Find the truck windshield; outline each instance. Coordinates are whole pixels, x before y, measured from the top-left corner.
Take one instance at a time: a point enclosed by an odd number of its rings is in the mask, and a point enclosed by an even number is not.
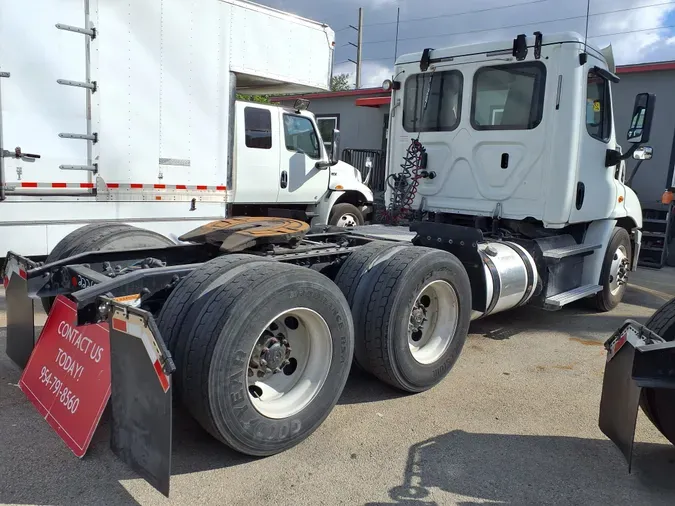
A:
[[[405,131],[410,132],[451,131],[458,127],[461,110],[461,99],[463,79],[461,72],[453,70],[447,71],[413,75],[406,80],[404,94],[403,124]]]

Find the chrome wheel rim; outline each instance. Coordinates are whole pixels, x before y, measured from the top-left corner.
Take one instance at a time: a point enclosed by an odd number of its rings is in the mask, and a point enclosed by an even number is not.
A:
[[[610,269],[609,288],[612,295],[616,295],[627,282],[629,270],[630,270],[629,261],[626,247],[624,245],[620,245],[615,252],[612,261]]]
[[[422,289],[417,297],[409,316],[408,335],[408,342],[410,351],[414,359],[421,364],[430,364],[436,362],[447,350],[454,338],[457,328],[459,316],[459,303],[456,291],[447,281],[437,280],[428,284]]]
[[[358,225],[357,218],[352,214],[348,213],[341,215],[337,222],[337,227],[354,227]]]
[[[299,413],[314,399],[325,383],[332,361],[332,338],[330,328],[321,315],[308,308],[294,308],[280,314],[268,323],[256,342],[249,358],[247,385],[249,399],[256,410],[263,416],[274,419],[284,419]]]

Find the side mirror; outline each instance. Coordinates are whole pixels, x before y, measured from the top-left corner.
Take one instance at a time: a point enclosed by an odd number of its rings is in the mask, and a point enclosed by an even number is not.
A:
[[[331,147],[331,151],[330,156],[331,164],[334,165],[338,163],[340,154],[340,132],[338,129],[334,129],[332,138]]]
[[[653,148],[649,146],[643,146],[636,149],[633,153],[632,157],[636,160],[650,160],[653,156]]]
[[[636,96],[630,127],[627,134],[627,141],[636,144],[644,143],[649,141],[652,122],[656,98],[654,94],[642,93]]]

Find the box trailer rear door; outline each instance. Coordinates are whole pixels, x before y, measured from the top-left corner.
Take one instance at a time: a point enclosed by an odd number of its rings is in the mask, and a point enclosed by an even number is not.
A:
[[[88,135],[88,118],[90,91],[86,86],[88,79],[88,52],[89,36],[56,26],[86,27],[88,2],[80,0],[25,0],[21,2],[4,2],[0,14],[0,64],[5,76],[0,84],[0,116],[3,150],[4,181],[8,198],[13,194],[48,193],[63,193],[71,189],[85,192],[92,182],[92,172],[83,167],[91,166],[90,154],[92,142],[80,137]],[[22,153],[38,154],[40,158],[15,157],[15,150],[18,146]],[[31,13],[29,25],[25,22],[27,13]]]

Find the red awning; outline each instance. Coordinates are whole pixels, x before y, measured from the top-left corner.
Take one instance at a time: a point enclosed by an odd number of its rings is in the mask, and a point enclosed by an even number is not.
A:
[[[368,97],[360,98],[356,99],[355,104],[356,106],[371,107],[379,107],[383,105],[390,105],[391,97],[389,96],[385,96],[381,97]]]

